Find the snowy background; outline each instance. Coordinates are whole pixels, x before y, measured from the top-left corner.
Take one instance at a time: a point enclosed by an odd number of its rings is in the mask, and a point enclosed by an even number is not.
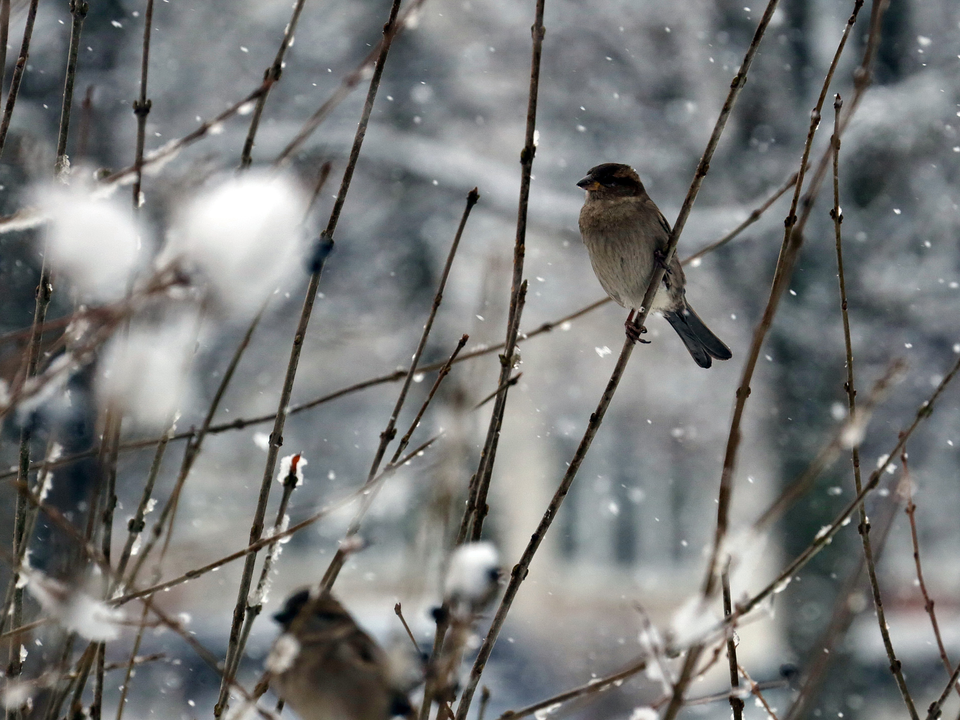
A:
[[[84,25],[68,154],[75,169],[68,190],[52,179],[71,14],[66,3],[41,1],[26,76],[0,163],[0,214],[40,206],[52,220],[41,229],[0,233],[0,332],[13,333],[31,324],[43,238],[66,236],[57,270],[50,319],[121,296],[125,274],[187,251],[198,291],[149,305],[133,319],[125,349],[111,339],[44,402],[6,416],[0,461],[15,468],[21,429],[31,427],[35,459],[55,440],[69,454],[98,446],[108,400],[124,406],[123,439],[157,439],[178,410],[180,431],[200,424],[228,362],[262,300],[274,293],[214,422],[274,413],[308,277],[301,257],[329,214],[361,111],[364,80],[299,151],[279,182],[262,175],[310,116],[377,43],[389,6],[383,2],[307,2],[280,80],[269,95],[253,154],[253,188],[231,189],[250,115],[236,116],[144,178],[142,209],[134,220],[128,185],[116,190],[83,226],[93,168],[123,169],[134,161],[144,3],[93,0]],[[442,361],[465,332],[471,347],[502,342],[509,295],[529,74],[532,2],[425,1],[417,23],[396,37],[305,341],[292,402],[301,403],[409,364],[469,189],[481,195],[465,232],[423,362]],[[662,319],[653,318],[573,489],[521,592],[483,679],[497,715],[616,670],[640,653],[638,602],[664,631],[685,620],[674,611],[698,590],[714,525],[721,463],[742,362],[768,294],[790,193],[740,237],[687,270],[689,300],[735,355],[707,372],[697,368]],[[878,407],[861,448],[865,475],[877,466],[960,353],[960,6],[949,0],[893,0],[885,19],[874,81],[842,143],[840,179],[847,289],[860,400],[896,357],[909,369]],[[576,229],[582,194],[575,184],[590,166],[607,161],[631,163],[672,222],[763,8],[724,1],[548,0],[525,268],[530,287],[521,327],[528,332],[603,297]],[[443,438],[385,485],[361,533],[371,546],[351,557],[336,587],[341,598],[384,643],[401,630],[391,609],[399,599],[422,645],[433,635],[428,609],[439,602],[444,517],[458,524],[467,484],[476,467],[491,405],[472,409],[496,389],[499,362],[494,352],[455,366],[413,440],[414,446],[442,430]],[[752,521],[812,459],[846,415],[844,351],[829,191],[825,186],[807,229],[805,246],[755,373],[736,476],[734,529]],[[853,3],[788,0],[777,9],[677,251],[683,258],[732,230],[797,170],[812,108]],[[521,379],[509,396],[486,530],[508,568],[516,562],[573,453],[616,360],[625,312],[609,304],[522,344]],[[771,616],[740,629],[741,661],[756,681],[778,680],[785,665],[805,671],[824,655],[821,638],[838,608],[850,610],[850,630],[835,637],[828,677],[807,710],[816,717],[904,717],[864,580],[847,588],[862,554],[854,520],[779,596]],[[148,151],[187,134],[257,88],[290,20],[291,0],[164,0],[155,6],[149,81]],[[265,460],[266,423],[208,437],[185,486],[163,577],[173,577],[245,546]],[[952,386],[908,445],[921,553],[949,658],[960,661],[960,403]],[[300,453],[310,462],[288,510],[294,523],[360,486],[396,398],[395,383],[375,386],[290,417],[281,454]],[[875,527],[896,508],[878,568],[890,630],[918,706],[925,709],[947,680],[918,588],[898,463],[867,508]],[[125,717],[208,717],[216,699],[217,679],[175,634],[149,633],[141,653],[165,652],[133,678]],[[774,528],[755,575],[738,578],[734,598],[762,588],[854,497],[849,455],[845,452]],[[237,562],[157,597],[170,615],[184,614],[200,642],[223,656],[241,568]],[[273,613],[289,590],[320,578],[355,509],[351,506],[292,537],[278,565],[266,611]],[[49,500],[81,528],[100,466],[91,457],[57,469]],[[114,545],[118,554],[155,452],[149,448],[119,454]],[[849,99],[867,35],[868,3],[841,58],[811,157],[820,158],[832,128],[832,93]],[[571,711],[582,717],[623,717],[660,696],[659,683],[642,676]],[[33,566],[65,580],[79,575],[67,538],[42,523],[31,550]],[[37,677],[61,655],[65,636],[48,627],[27,640],[26,677]],[[251,687],[277,629],[265,614],[256,622],[240,680]],[[183,441],[167,450],[155,492],[162,503],[175,485]],[[24,350],[23,339],[3,338],[0,377],[12,383]],[[321,166],[333,168],[301,234],[297,226]],[[416,381],[399,425],[405,429],[434,379]],[[15,488],[0,486],[4,543],[13,525]],[[691,698],[724,691],[726,669],[691,687]],[[14,8],[6,87],[27,11]],[[784,717],[797,692],[785,686],[767,692]],[[125,659],[134,633],[106,646],[108,663]],[[726,717],[724,701],[690,707],[688,716]],[[259,202],[276,214],[263,230],[252,227]],[[104,712],[115,712],[119,682],[108,682]],[[232,262],[232,251],[256,246],[252,262]],[[41,612],[28,595],[25,622]],[[767,716],[748,699],[747,717]]]

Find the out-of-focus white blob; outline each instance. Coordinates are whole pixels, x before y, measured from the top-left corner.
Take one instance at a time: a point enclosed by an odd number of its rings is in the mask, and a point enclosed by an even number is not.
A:
[[[491,542],[475,542],[459,546],[452,554],[445,584],[445,600],[449,603],[451,611],[476,613],[482,611],[495,596],[499,588],[499,580],[501,575],[498,552]]]
[[[865,436],[867,427],[870,420],[870,412],[858,408],[851,418],[841,430],[840,443],[844,449],[852,449],[859,446],[862,442]]]
[[[293,285],[299,279],[305,247],[301,237],[301,225],[306,207],[306,197],[298,185],[283,176],[248,173],[221,182],[201,193],[184,208],[171,232],[160,262],[164,264],[180,259],[188,270],[196,270],[202,274],[226,311],[231,315],[241,317],[254,314],[270,294],[279,287]]]
[[[117,202],[95,198],[87,188],[59,184],[44,187],[36,190],[36,202],[41,214],[49,218],[44,233],[48,258],[53,269],[67,278],[75,291],[84,299],[101,302],[117,300],[126,294],[131,276],[139,263],[141,242],[139,232],[130,208]]]
[[[296,480],[295,488],[303,485],[304,479],[303,468],[309,463],[300,453],[284,457],[280,460],[277,481],[281,484],[285,484],[287,478],[292,472]]]
[[[97,394],[101,403],[116,405],[138,425],[145,429],[160,431],[166,430],[173,415],[187,398],[190,382],[188,367],[196,341],[196,319],[187,314],[160,326],[140,326],[132,328],[127,337],[116,335],[104,350],[97,385]]]
[[[267,717],[275,717],[272,713],[267,713],[262,708],[258,709],[256,701],[248,698],[242,698],[235,706],[231,706],[227,713],[226,720],[251,720],[260,717],[260,712],[265,712]]]
[[[746,528],[731,533],[726,539],[722,549],[727,558],[730,570],[730,585],[735,596],[746,594],[749,589],[767,581],[770,570],[767,549],[769,534],[759,533],[752,528]]]
[[[31,682],[11,678],[7,679],[0,694],[0,706],[6,711],[14,711],[24,707],[30,704],[37,689],[35,684]]]
[[[66,629],[75,632],[87,640],[100,642],[115,640],[119,635],[119,624],[124,618],[123,612],[114,608],[82,591],[50,578],[35,570],[30,570],[28,574],[27,589],[41,606],[44,612]]]
[[[647,706],[641,706],[633,709],[630,716],[630,720],[658,720],[659,716],[658,712],[651,707]]]
[[[719,620],[711,607],[704,603],[699,594],[688,599],[674,614],[671,620],[672,646],[679,648],[687,648],[698,642],[702,641],[708,633],[716,628]]]

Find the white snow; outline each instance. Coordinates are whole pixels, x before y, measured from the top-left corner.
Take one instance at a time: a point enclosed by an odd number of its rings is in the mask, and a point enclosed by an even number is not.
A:
[[[126,294],[131,276],[139,263],[141,246],[140,235],[130,207],[108,199],[99,199],[84,187],[57,185],[44,186],[34,192],[40,214],[49,218],[43,234],[47,250],[47,256],[54,271],[66,277],[77,294],[84,299],[101,302],[120,299]]]
[[[299,186],[284,176],[250,172],[240,177],[231,177],[212,185],[188,203],[179,215],[160,260],[163,265],[178,258],[203,276],[225,310],[233,316],[242,317],[254,314],[270,294],[279,288],[296,284],[303,272],[304,245],[301,241],[301,226],[306,208],[306,199]]]

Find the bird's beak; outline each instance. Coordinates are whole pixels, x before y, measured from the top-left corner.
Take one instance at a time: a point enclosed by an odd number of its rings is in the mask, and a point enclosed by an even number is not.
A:
[[[577,183],[577,185],[587,191],[593,191],[599,188],[601,185],[590,176],[586,176]]]

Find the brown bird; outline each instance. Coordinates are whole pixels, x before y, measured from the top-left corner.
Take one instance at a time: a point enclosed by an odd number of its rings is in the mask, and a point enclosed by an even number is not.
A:
[[[387,654],[356,622],[346,610],[329,592],[313,600],[309,590],[304,589],[290,596],[281,610],[273,616],[285,631],[275,643],[266,667],[272,673],[271,688],[304,720],[388,720],[395,716],[412,716],[412,708],[406,695],[393,675]]]
[[[636,172],[629,166],[616,163],[604,163],[593,168],[576,184],[586,191],[586,198],[579,217],[579,228],[594,271],[603,288],[612,299],[630,311],[626,324],[628,334],[635,340],[640,340],[632,322],[635,311],[640,309],[644,295],[657,264],[663,264],[671,230],[670,225],[648,195]],[[685,296],[685,275],[675,253],[666,269],[662,286],[655,295],[651,310],[662,314],[678,334],[699,367],[710,368],[713,359],[728,360],[732,352],[703,322],[688,303]]]

